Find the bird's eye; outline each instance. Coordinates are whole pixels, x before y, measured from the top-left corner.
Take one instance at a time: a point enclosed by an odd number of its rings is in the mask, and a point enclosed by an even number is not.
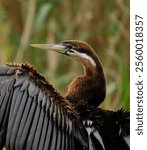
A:
[[[68,50],[74,49],[73,45],[67,44],[66,47]]]

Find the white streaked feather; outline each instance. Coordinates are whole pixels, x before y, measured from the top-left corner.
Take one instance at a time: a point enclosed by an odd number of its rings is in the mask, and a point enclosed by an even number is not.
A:
[[[123,136],[124,141],[126,142],[129,147],[130,147],[130,136]],[[119,136],[120,136],[122,132],[122,128],[120,126],[119,132]]]
[[[93,134],[94,134],[97,139],[103,148],[105,150],[105,148],[102,138],[97,130],[95,130]]]
[[[120,126],[119,133],[119,137],[121,135],[122,131],[121,127]]]
[[[91,140],[90,134],[91,135],[92,133],[99,142],[103,148],[103,150],[105,150],[105,148],[102,138],[97,130],[96,130],[92,127],[86,127],[87,133],[88,131],[88,136],[89,140],[90,150],[93,150],[93,145],[92,147],[93,144]]]
[[[93,128],[87,127],[86,129],[88,133],[88,138],[89,146],[89,150],[96,150],[92,148],[94,148],[93,145],[90,135],[93,131]]]
[[[130,136],[124,136],[123,138],[125,142],[126,142],[129,147],[130,147]]]
[[[90,126],[94,123],[90,120],[84,120],[83,123],[83,125]]]

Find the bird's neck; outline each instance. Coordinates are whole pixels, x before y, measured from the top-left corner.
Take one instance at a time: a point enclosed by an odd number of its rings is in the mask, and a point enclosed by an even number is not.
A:
[[[72,81],[68,87],[68,90],[65,95],[66,99],[67,99],[72,103],[76,105],[76,106],[79,105],[79,107],[83,105],[87,105],[97,106],[104,100],[106,92],[106,88],[105,77],[102,66],[99,60],[96,62],[96,66],[93,66],[89,63],[85,63],[84,65],[84,75],[76,78]]]

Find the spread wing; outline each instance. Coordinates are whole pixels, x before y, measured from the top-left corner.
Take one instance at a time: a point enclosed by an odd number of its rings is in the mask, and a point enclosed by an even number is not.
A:
[[[91,113],[92,113],[89,117],[88,116],[89,120],[85,120],[83,123],[87,131],[88,135],[88,147],[94,150],[119,150],[129,150],[130,148],[129,142],[130,134],[130,113],[128,112],[124,112],[122,109],[116,112],[111,111],[107,111],[99,108],[91,109]]]
[[[49,149],[54,150],[74,150],[77,142],[85,146],[85,142],[84,133],[82,128],[78,120],[78,116],[71,105],[58,93],[54,89],[45,79],[43,76],[39,75],[33,67],[29,65],[17,64],[10,64],[6,65],[0,66],[0,150],[5,145],[7,149],[20,150],[32,150],[30,149],[39,150],[45,150]]]

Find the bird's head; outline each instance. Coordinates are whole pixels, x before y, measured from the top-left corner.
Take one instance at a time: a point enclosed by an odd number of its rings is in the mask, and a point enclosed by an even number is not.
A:
[[[66,40],[68,41],[64,41],[59,44],[32,44],[31,46],[39,48],[44,49],[55,51],[57,52],[65,55],[68,56],[68,57],[83,63],[84,65],[88,64],[93,67],[96,67],[96,60],[98,59],[93,49],[86,43],[81,41],[73,40]]]
[[[105,81],[105,77],[101,63],[99,59],[93,49],[86,43],[81,41],[73,40],[67,40],[69,41],[64,41],[59,44],[32,44],[33,47],[55,51],[57,52],[65,55],[72,59],[76,60],[82,63],[84,67],[84,75],[79,77],[78,77],[72,81],[68,87],[68,90],[65,95],[68,100],[73,102],[74,103],[82,102],[84,104],[86,103],[94,105],[98,105],[104,100],[105,96],[106,85]]]

